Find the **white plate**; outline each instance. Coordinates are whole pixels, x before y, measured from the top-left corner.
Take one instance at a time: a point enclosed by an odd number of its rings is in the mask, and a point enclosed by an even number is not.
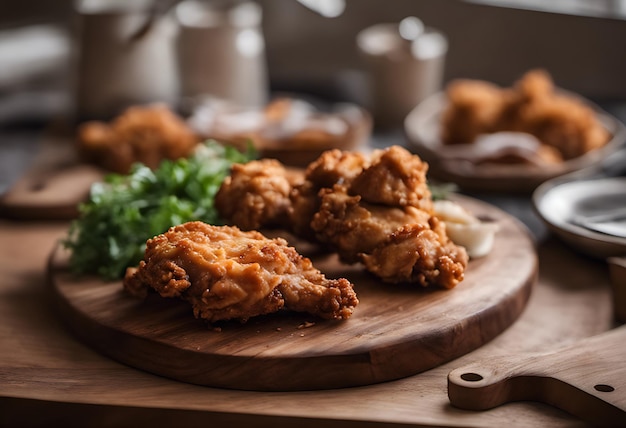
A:
[[[618,236],[626,226],[626,217],[617,217],[615,221],[603,224],[616,226],[615,234],[603,233],[581,225],[584,219],[590,220],[600,215],[623,212],[626,208],[626,177],[615,177],[568,181],[562,179],[551,180],[539,186],[533,194],[533,204],[538,214],[551,230],[557,234],[562,240],[586,254],[599,258],[626,255],[626,237]]]
[[[464,163],[457,161],[451,163],[445,151],[452,148],[443,144],[440,137],[441,115],[448,103],[444,92],[437,93],[425,100],[409,113],[405,120],[405,131],[410,148],[430,165],[429,173],[432,177],[443,181],[452,182],[467,190],[480,190],[518,192],[531,192],[539,185],[547,180],[573,172],[596,167],[608,156],[620,148],[626,140],[626,128],[621,122],[592,103],[570,92],[558,90],[562,93],[580,99],[596,112],[598,118],[612,136],[611,140],[603,147],[557,165],[542,166],[519,164],[483,164],[478,167],[468,161]]]

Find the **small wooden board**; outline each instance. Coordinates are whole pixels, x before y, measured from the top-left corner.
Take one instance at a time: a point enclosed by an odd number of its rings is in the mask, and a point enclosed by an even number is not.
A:
[[[46,136],[41,143],[41,148],[33,164],[19,180],[4,194],[0,196],[0,215],[10,218],[33,220],[63,220],[76,218],[78,214],[78,205],[88,199],[90,189],[92,184],[103,180],[106,172],[95,166],[84,163],[79,158],[72,140],[68,138]]]
[[[284,312],[251,319],[246,323],[222,323],[218,332],[193,318],[190,307],[186,303],[153,295],[145,301],[136,300],[123,292],[120,282],[105,283],[96,278],[74,278],[67,270],[67,254],[60,247],[51,255],[49,269],[51,291],[59,307],[59,313],[80,339],[114,359],[144,370],[186,382],[225,388],[276,391],[322,389],[367,385],[417,374],[472,351],[487,342],[511,325],[524,309],[537,275],[537,259],[533,243],[525,228],[514,218],[494,207],[468,198],[461,198],[461,203],[477,215],[494,219],[500,226],[493,250],[488,256],[470,262],[464,281],[452,290],[428,289],[413,286],[384,284],[364,271],[360,265],[350,266],[339,263],[335,255],[310,256],[314,264],[330,278],[346,277],[354,283],[360,302],[351,318],[345,321],[322,321],[306,315]]]
[[[605,333],[579,341],[567,347],[546,353],[518,354],[485,359],[470,365],[453,370],[448,377],[448,392],[451,403],[458,408],[477,410],[489,409],[511,401],[532,400],[539,401],[555,406],[581,418],[595,426],[626,426],[626,367],[623,363],[624,341],[626,337],[626,325]]]

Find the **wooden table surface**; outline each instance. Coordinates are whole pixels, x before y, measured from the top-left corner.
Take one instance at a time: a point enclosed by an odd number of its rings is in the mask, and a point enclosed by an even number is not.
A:
[[[0,225],[0,407],[0,426],[58,425],[71,426],[151,425],[158,426],[198,426],[209,423],[213,426],[331,426],[540,426],[585,426],[581,420],[547,405],[530,402],[511,403],[488,411],[476,412],[457,409],[450,405],[447,395],[447,374],[454,369],[489,357],[533,351],[547,351],[614,328],[608,270],[604,263],[579,256],[556,240],[548,239],[538,245],[540,268],[539,278],[525,311],[511,327],[481,348],[449,363],[418,375],[395,381],[363,387],[305,392],[248,392],[196,386],[166,379],[127,367],[99,354],[75,339],[54,311],[47,293],[45,266],[54,244],[66,234],[66,222],[34,222],[1,220]]]

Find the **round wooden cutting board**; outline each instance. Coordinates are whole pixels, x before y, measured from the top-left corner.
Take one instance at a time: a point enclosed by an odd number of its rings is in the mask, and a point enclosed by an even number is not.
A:
[[[334,255],[309,255],[315,265],[330,278],[345,277],[353,282],[360,302],[351,318],[344,321],[319,320],[309,315],[284,312],[250,319],[247,323],[225,322],[210,327],[193,317],[190,306],[182,301],[162,298],[155,294],[142,301],[126,295],[120,282],[105,283],[94,277],[73,277],[67,269],[68,253],[59,246],[51,255],[49,267],[50,286],[61,316],[80,339],[108,356],[134,367],[181,381],[216,387],[251,390],[282,391],[337,388],[372,384],[417,374],[472,351],[493,338],[513,323],[524,309],[537,274],[537,260],[533,242],[523,225],[500,209],[472,199],[458,198],[460,202],[478,216],[494,219],[500,226],[493,249],[488,256],[470,262],[463,282],[452,290],[426,289],[416,286],[384,284],[364,271],[361,265],[348,266],[340,263]]]

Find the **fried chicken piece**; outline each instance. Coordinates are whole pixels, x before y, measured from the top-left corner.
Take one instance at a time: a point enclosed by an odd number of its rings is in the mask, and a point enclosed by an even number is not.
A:
[[[316,160],[309,164],[306,170],[305,175],[306,180],[312,182],[318,189],[325,188],[330,188],[335,184],[348,184],[368,166],[369,160],[364,154],[357,152],[342,151],[337,149],[333,149],[322,153]]]
[[[367,270],[380,278],[385,282],[394,283],[402,282],[417,283],[423,286],[433,285],[451,289],[462,281],[468,261],[468,255],[464,248],[454,244],[447,236],[444,223],[440,221],[430,212],[412,206],[394,207],[363,202],[359,196],[349,196],[343,186],[336,186],[332,189],[323,190],[321,209],[315,215],[312,224],[319,240],[330,244],[344,262],[349,263],[362,262]]]
[[[428,164],[402,147],[398,146],[392,146],[384,150],[375,151],[370,165],[354,178],[349,188],[349,193],[360,195],[365,202],[395,206],[405,206],[410,205],[425,210],[432,210],[432,198],[426,179]]]
[[[346,184],[335,184],[332,189],[326,188],[319,191],[320,205],[310,224],[318,240],[328,245],[337,252],[341,260],[347,263],[363,262],[367,270],[376,275],[386,282],[416,282],[424,286],[433,285],[449,288],[456,286],[463,278],[468,259],[465,249],[456,246],[447,236],[444,223],[439,221],[434,214],[431,194],[427,186],[426,173],[428,166],[417,156],[398,146],[393,146],[374,153],[370,164]]]
[[[501,88],[486,82],[475,80],[458,80],[449,84],[446,92],[448,103],[442,115],[441,131],[443,144],[472,143],[482,134],[505,131],[525,132],[538,138],[542,144],[557,150],[559,154],[551,153],[545,146],[539,155],[553,161],[561,158],[567,160],[580,156],[607,143],[610,137],[609,133],[597,118],[595,112],[582,101],[572,96],[557,91],[549,74],[544,70],[531,70],[525,74],[510,88]]]
[[[315,232],[311,226],[311,222],[320,205],[320,200],[319,195],[320,189],[309,181],[305,182],[293,188],[290,194],[291,205],[289,215],[291,231],[296,235],[309,241],[315,241]]]
[[[265,227],[283,226],[288,223],[291,201],[289,196],[294,185],[302,181],[302,175],[287,170],[279,161],[272,159],[263,159],[242,164],[234,164],[229,175],[223,182],[215,197],[215,205],[221,217],[231,223],[245,230],[253,230]]]
[[[77,138],[78,151],[87,160],[103,167],[108,170],[124,174],[129,172],[133,163],[140,162],[153,169],[157,168],[163,159],[176,159],[189,156],[198,142],[198,138],[187,126],[184,121],[164,105],[157,104],[148,106],[135,106],[128,109],[110,123],[95,121],[86,122],[79,127]]]
[[[517,100],[515,104],[516,108],[516,116],[510,123],[511,129],[529,133],[535,136],[545,145],[559,151],[564,159],[571,159],[601,146],[608,140],[609,136],[606,130],[596,118],[595,112],[581,101],[573,97],[556,92],[553,82],[549,74],[543,70],[533,70],[526,73],[515,85]]]
[[[222,215],[242,228],[255,228],[268,224],[269,219],[282,219],[286,208],[292,221],[288,223],[296,234],[325,245],[337,253],[344,263],[366,262],[366,268],[386,282],[413,282],[450,288],[462,280],[468,257],[464,249],[453,244],[446,234],[445,225],[434,217],[432,197],[427,185],[426,176],[428,165],[417,156],[398,146],[393,146],[386,149],[377,151],[369,158],[361,154],[332,150],[324,153],[306,169],[303,183],[294,185],[285,176],[285,169],[277,161],[257,161],[234,167],[231,177],[225,181],[216,198],[216,204]],[[288,197],[290,204],[286,201],[286,190],[292,186]]]
[[[399,228],[390,235],[387,241],[378,246],[369,254],[363,254],[361,258],[367,270],[389,283],[398,283],[402,282],[417,283],[425,287],[431,285],[439,286],[445,288],[453,288],[464,279],[464,273],[469,258],[465,249],[452,243],[444,233],[437,233],[437,228],[442,228],[437,223],[444,224],[435,217],[431,217],[429,226],[422,224],[408,224]]]
[[[441,139],[444,144],[459,144],[472,142],[481,134],[495,131],[497,129],[507,101],[501,88],[493,84],[487,82],[476,80],[463,79],[451,82],[446,89],[446,95],[448,99],[448,104],[442,114]]]
[[[355,263],[359,261],[363,253],[369,253],[386,240],[397,229],[407,224],[420,223],[427,223],[430,214],[413,206],[397,207],[390,207],[385,205],[371,204],[363,201],[361,195],[349,195],[345,186],[336,185],[331,189],[324,189],[320,192],[321,202],[319,210],[315,213],[311,226],[316,233],[316,237],[320,242],[330,244],[344,262],[349,263]]]
[[[281,238],[269,239],[255,231],[246,232],[232,226],[214,226],[199,222],[190,222],[169,229],[166,233],[148,240],[144,259],[137,268],[128,271],[124,280],[124,287],[130,294],[140,297],[145,296],[150,288],[156,290],[162,297],[178,297],[191,303],[195,317],[204,319],[210,322],[235,319],[244,322],[255,316],[275,312],[282,309],[308,313],[326,319],[348,319],[359,302],[352,284],[346,279],[328,279],[318,270],[314,268],[310,260],[300,255]]]
[[[564,159],[572,159],[592,150],[603,146],[608,140],[609,136],[608,132],[597,120],[594,112],[580,101],[570,97],[555,95],[550,98],[526,104],[520,108],[516,124],[516,129],[536,136],[541,142],[558,150],[562,155]]]
[[[307,166],[305,173],[305,181],[299,185],[295,186],[290,194],[291,208],[289,216],[292,230],[299,236],[309,240],[314,240],[316,234],[311,227],[311,222],[320,205],[319,191],[325,188],[331,188],[336,184],[348,185],[357,176],[358,176],[369,163],[369,159],[361,153],[344,151],[333,149],[324,152],[314,161]]]
[[[550,75],[547,71],[540,69],[527,71],[519,80],[514,83],[513,92],[516,98],[515,102],[519,105],[524,103],[541,101],[551,97],[553,95],[555,88],[553,81]]]

